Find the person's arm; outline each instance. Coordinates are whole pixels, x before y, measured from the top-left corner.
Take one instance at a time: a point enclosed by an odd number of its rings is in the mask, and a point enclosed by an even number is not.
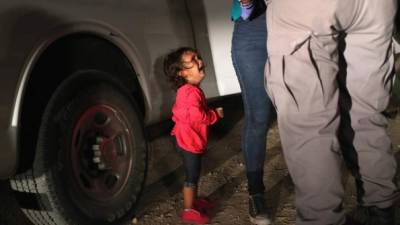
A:
[[[173,119],[176,123],[178,121],[184,123],[202,123],[208,125],[214,124],[218,119],[218,115],[216,111],[212,109],[208,109],[205,105],[202,92],[199,89],[192,88],[184,90],[178,93],[177,99],[174,107],[173,108]]]
[[[200,91],[196,89],[192,89],[190,93],[188,94],[187,98],[188,108],[187,106],[188,114],[188,119],[190,122],[199,123],[205,123],[203,124],[211,125],[217,122],[219,117],[217,113],[214,109],[204,108],[203,102],[204,100]]]

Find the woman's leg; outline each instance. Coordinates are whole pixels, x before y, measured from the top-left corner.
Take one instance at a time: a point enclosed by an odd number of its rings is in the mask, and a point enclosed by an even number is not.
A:
[[[241,88],[245,114],[245,124],[242,134],[242,148],[245,159],[249,193],[250,195],[263,193],[265,188],[263,182],[263,170],[265,158],[267,129],[271,115],[271,103],[268,96],[265,91],[264,82],[264,68],[267,57],[266,46],[266,30],[265,15],[262,15],[251,21],[244,21],[240,19],[236,21],[232,41],[232,59],[234,66]]]
[[[240,19],[236,21],[232,41],[232,60],[241,88],[245,114],[245,123],[242,134],[242,150],[244,154],[248,184],[249,198],[249,213],[251,222],[255,224],[271,224],[270,220],[266,211],[264,196],[265,187],[263,180],[267,131],[271,115],[271,102],[265,90],[264,83],[264,68],[267,57],[266,44],[266,30],[265,13],[251,21],[244,21]]]

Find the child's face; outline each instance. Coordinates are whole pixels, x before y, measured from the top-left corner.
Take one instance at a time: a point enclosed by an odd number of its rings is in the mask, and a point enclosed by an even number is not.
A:
[[[188,52],[183,53],[182,58],[181,56],[182,69],[179,73],[179,75],[183,77],[187,82],[193,85],[199,85],[204,78],[205,74],[204,73],[204,64],[197,54],[191,51],[186,51]]]

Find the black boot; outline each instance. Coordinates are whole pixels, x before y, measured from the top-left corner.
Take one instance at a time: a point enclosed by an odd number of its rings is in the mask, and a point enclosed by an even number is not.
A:
[[[262,225],[272,225],[271,220],[268,215],[265,205],[265,202],[263,194],[255,194],[249,196],[249,212],[250,220],[253,224]]]
[[[382,209],[375,206],[371,206],[367,207],[359,206],[354,212],[352,217],[347,218],[346,225],[395,225],[395,211],[393,205],[392,207],[384,208]]]

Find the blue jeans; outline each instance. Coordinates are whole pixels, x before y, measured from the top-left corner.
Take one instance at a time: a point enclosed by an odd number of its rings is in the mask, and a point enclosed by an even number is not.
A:
[[[264,83],[264,67],[267,59],[266,40],[267,32],[266,27],[265,14],[262,15],[250,21],[239,18],[235,23],[232,41],[232,60],[241,88],[245,114],[245,124],[242,133],[242,149],[245,159],[249,193],[254,194],[264,192],[263,171],[266,149],[266,137],[270,119],[272,104],[265,90]]]

